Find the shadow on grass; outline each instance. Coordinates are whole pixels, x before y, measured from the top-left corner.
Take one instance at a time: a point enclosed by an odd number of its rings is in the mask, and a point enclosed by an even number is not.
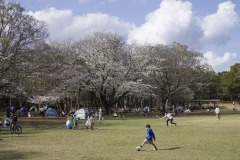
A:
[[[66,128],[65,125],[66,125],[66,121],[64,117],[53,118],[45,117],[44,118],[40,117],[32,118],[23,117],[18,120],[20,120],[20,124],[22,128],[22,133],[21,135],[28,134],[35,134],[43,131],[46,130],[61,129]],[[9,125],[8,127],[2,128],[0,128],[0,135],[10,135],[12,136],[17,134],[10,134],[10,132]],[[16,135],[19,136],[21,136],[20,135]]]
[[[182,147],[174,147],[170,148],[160,149],[158,150],[174,150],[184,148]]]
[[[23,159],[30,158],[33,156],[31,155],[38,156],[39,153],[35,152],[29,152],[25,153],[14,150],[10,150],[12,151],[0,151],[0,155],[1,159],[5,160],[16,159]]]
[[[66,121],[64,117],[56,117],[58,118],[52,117],[33,117],[29,118],[25,117],[21,117],[23,118],[20,118],[20,124],[22,128],[22,134],[19,135],[15,134],[10,134],[10,132],[9,127],[4,128],[0,128],[0,138],[19,137],[29,137],[30,134],[32,138],[34,135],[48,130],[72,130],[66,128]],[[79,123],[79,130],[86,130],[85,121],[86,120],[81,120]],[[101,126],[107,127],[119,124],[117,123],[103,123],[105,124],[101,124]],[[97,124],[95,128],[94,126],[94,130],[110,130],[107,128],[101,128],[100,125]]]

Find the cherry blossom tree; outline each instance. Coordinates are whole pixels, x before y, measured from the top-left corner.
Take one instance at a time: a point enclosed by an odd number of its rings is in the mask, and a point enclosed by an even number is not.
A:
[[[114,33],[104,33],[96,32],[92,34],[83,38],[76,43],[76,52],[78,56],[78,60],[82,63],[77,69],[82,70],[79,72],[76,71],[74,76],[77,80],[86,90],[95,92],[101,101],[101,103],[104,107],[107,115],[109,113],[109,109],[117,102],[123,98],[130,93],[147,86],[142,82],[144,66],[143,57],[137,53],[139,50],[132,45],[128,45],[122,36]]]

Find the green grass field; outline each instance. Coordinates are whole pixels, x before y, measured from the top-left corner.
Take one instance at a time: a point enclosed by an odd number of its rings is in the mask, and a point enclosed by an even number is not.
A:
[[[237,114],[223,114],[218,121],[213,113],[198,115],[184,114],[173,118],[177,125],[165,126],[166,119],[158,119],[154,116],[149,117],[127,116],[123,119],[115,119],[107,116],[101,125],[95,121],[94,130],[85,130],[85,121],[80,121],[79,125],[79,130],[71,130],[65,128],[65,118],[42,118],[38,117],[26,118],[21,118],[20,121],[24,132],[20,135],[10,134],[9,128],[1,128],[0,135],[0,159],[5,160],[25,159],[38,160],[63,160],[67,159],[78,160],[145,160],[157,160],[161,159],[174,160],[237,160],[240,156],[240,112],[236,111]],[[156,144],[159,150],[153,151],[153,146],[149,145],[145,145],[142,151],[136,151],[135,147],[141,144],[145,137],[145,126],[148,122],[151,125],[157,139]]]

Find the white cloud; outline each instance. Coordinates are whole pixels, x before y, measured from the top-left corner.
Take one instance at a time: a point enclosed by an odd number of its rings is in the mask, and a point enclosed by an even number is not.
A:
[[[177,42],[188,45],[192,48],[199,49],[206,45],[218,45],[227,43],[233,30],[237,27],[239,16],[235,11],[235,5],[229,1],[219,4],[217,12],[202,18],[194,16],[192,9],[192,5],[189,1],[175,0],[163,0],[160,5],[158,9],[148,14],[145,19],[145,23],[140,26],[129,33],[129,42],[137,41],[141,44],[154,44],[158,43],[165,44],[169,44],[173,42]]]
[[[160,8],[151,13],[149,13],[145,19],[145,23],[141,26],[132,31],[129,35],[129,42],[136,41],[142,44],[157,44],[155,43],[168,44],[174,42],[181,42],[187,44],[191,44],[198,39],[192,37],[199,37],[198,27],[196,31],[196,26],[195,19],[192,12],[192,6],[190,2],[185,2],[173,0],[163,0],[160,5]]]
[[[71,10],[58,10],[53,7],[47,9],[35,12],[29,12],[29,14],[34,16],[36,19],[44,21],[48,23],[49,27],[50,38],[53,39],[61,39],[74,38],[78,38],[82,36],[91,32],[98,31],[116,32],[121,34],[126,35],[128,31],[132,29],[134,26],[133,24],[120,21],[117,17],[110,16],[106,14],[100,13],[90,13],[83,15],[79,16],[79,15],[74,16]]]
[[[207,63],[211,65],[215,71],[221,71],[223,67],[224,68],[230,68],[230,66],[231,66],[238,61],[237,59],[237,55],[236,53],[232,53],[226,52],[222,57],[217,55],[217,54],[212,51],[208,51],[205,53],[204,54],[205,59],[206,57]]]
[[[230,0],[219,4],[216,13],[210,14],[202,18],[195,16],[190,2],[181,0],[162,0],[158,9],[148,14],[145,18],[145,23],[138,27],[131,23],[122,21],[116,17],[101,13],[90,13],[82,15],[74,15],[71,10],[59,10],[53,7],[35,12],[29,12],[29,14],[33,15],[36,19],[46,21],[49,25],[50,39],[56,39],[79,38],[84,35],[94,31],[110,31],[119,33],[123,35],[129,34],[128,41],[132,42],[136,41],[142,44],[154,44],[158,43],[165,44],[169,44],[173,42],[177,42],[188,45],[190,48],[199,49],[207,45],[225,45],[230,39],[231,35],[236,28],[239,27],[239,15],[235,11],[235,5]],[[236,62],[236,53],[226,53],[222,56],[218,56],[215,52],[209,51],[203,55],[207,58],[209,64],[212,65],[215,71],[224,70]],[[108,2],[114,2],[117,0],[100,0],[99,3]],[[91,0],[78,0],[83,3]],[[240,44],[238,41],[234,45]]]
[[[234,11],[235,6],[236,5],[229,1],[227,1],[218,5],[218,10],[216,13],[205,17],[202,22],[201,27],[203,31],[203,36],[201,40],[201,43],[207,44],[208,43],[219,45],[227,43],[227,42],[230,38],[231,33],[238,24],[239,22],[239,18],[238,14]]]
[[[219,4],[217,12],[201,19],[200,17],[195,17],[192,10],[192,5],[189,1],[175,0],[162,0],[158,9],[148,14],[145,19],[145,23],[139,27],[135,27],[133,23],[123,22],[116,17],[101,13],[90,13],[83,15],[73,15],[72,10],[58,10],[54,8],[50,8],[35,12],[29,12],[31,15],[40,20],[46,21],[49,25],[49,32],[52,39],[59,38],[75,38],[93,31],[110,31],[117,32],[124,35],[129,34],[128,41],[132,42],[136,41],[142,44],[154,44],[158,43],[165,44],[169,44],[173,42],[178,42],[187,45],[192,48],[199,49],[206,45],[218,45],[227,43],[233,30],[235,29],[239,21],[239,15],[234,11],[235,5],[229,1]],[[113,2],[117,0],[102,0],[99,2]],[[86,2],[91,0],[77,0],[80,2]]]

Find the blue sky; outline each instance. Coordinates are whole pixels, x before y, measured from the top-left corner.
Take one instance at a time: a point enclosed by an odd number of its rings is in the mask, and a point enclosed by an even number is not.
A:
[[[8,0],[12,2],[19,2],[25,8],[27,13],[32,15],[37,19],[42,20],[47,22],[49,26],[50,39],[67,39],[71,38],[76,39],[94,31],[110,31],[117,32],[125,36],[129,43],[134,42],[142,44],[170,44],[173,42],[178,42],[186,45],[192,49],[201,52],[216,72],[228,71],[230,67],[236,63],[240,63],[240,0],[150,0]]]

